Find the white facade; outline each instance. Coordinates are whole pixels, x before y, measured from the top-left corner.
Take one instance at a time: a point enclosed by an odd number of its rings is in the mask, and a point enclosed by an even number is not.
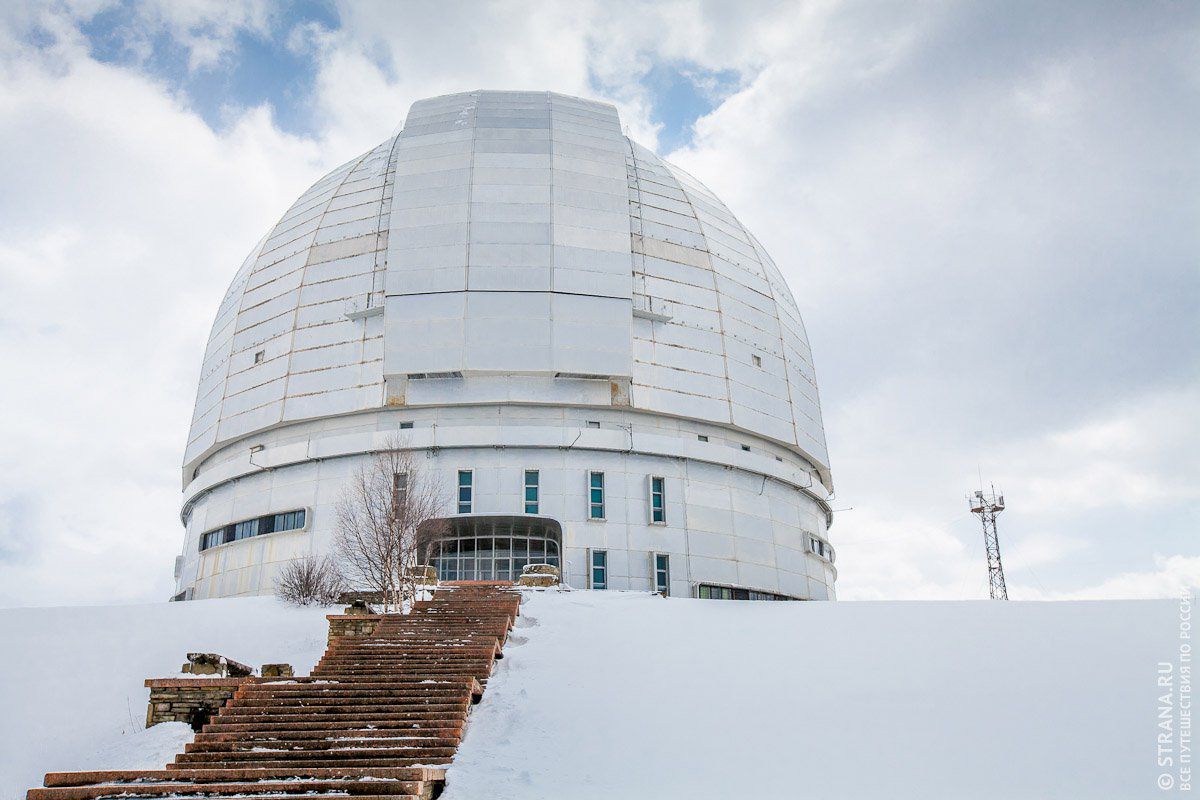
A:
[[[400,134],[323,178],[301,197],[244,262],[219,309],[205,356],[184,464],[186,540],[177,568],[179,596],[202,598],[271,592],[277,566],[298,554],[329,549],[335,502],[351,470],[398,431],[453,488],[460,470],[473,470],[471,515],[524,515],[525,471],[538,472],[540,514],[561,524],[563,567],[572,586],[589,586],[592,559],[604,552],[606,588],[654,588],[654,553],[668,556],[671,593],[694,596],[704,585],[815,599],[832,598],[835,574],[828,542],[830,476],[811,354],[795,302],[771,258],[716,197],[694,179],[623,136],[613,106],[544,92],[472,92],[415,102]],[[304,509],[303,528],[201,546],[203,534],[246,520]],[[589,473],[604,473],[604,519],[591,519]],[[661,477],[666,519],[656,522],[650,512],[653,477]],[[459,510],[448,493],[447,516]]]

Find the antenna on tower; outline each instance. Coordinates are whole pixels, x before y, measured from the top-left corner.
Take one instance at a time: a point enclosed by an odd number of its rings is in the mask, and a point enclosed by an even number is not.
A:
[[[971,512],[980,515],[984,534],[984,539],[988,562],[989,590],[991,599],[1008,600],[1006,585],[1000,553],[996,523],[996,516],[1006,508],[1003,493],[997,495],[993,485],[989,494],[985,494],[981,488],[969,497]]]

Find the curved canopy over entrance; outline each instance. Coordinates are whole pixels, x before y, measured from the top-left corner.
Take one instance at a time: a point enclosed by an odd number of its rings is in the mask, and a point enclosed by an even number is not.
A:
[[[528,564],[548,564],[561,568],[561,526],[554,518],[533,516],[464,515],[429,522],[441,527],[441,535],[430,543],[430,564],[436,568],[439,581],[513,581],[520,577],[523,567]]]

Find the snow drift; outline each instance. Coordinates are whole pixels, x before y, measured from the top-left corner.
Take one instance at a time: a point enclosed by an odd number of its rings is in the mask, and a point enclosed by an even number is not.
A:
[[[579,592],[531,596],[481,706],[476,709],[448,780],[447,800],[746,797],[765,798],[997,798],[1147,798],[1156,796],[1155,740],[1158,709],[1155,665],[1178,655],[1179,603],[1171,601],[1072,602],[784,603],[668,599],[636,594]]]

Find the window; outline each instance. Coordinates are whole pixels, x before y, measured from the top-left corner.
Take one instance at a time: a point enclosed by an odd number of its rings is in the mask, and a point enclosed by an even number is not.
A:
[[[710,438],[706,435],[697,435],[698,442],[699,441],[704,442],[708,442]]]
[[[589,518],[595,520],[601,520],[605,519],[604,472],[592,471],[589,475]]]
[[[199,550],[203,551],[227,543],[242,540],[256,536],[291,530],[304,529],[306,522],[306,510],[301,509],[291,511],[267,515],[230,524],[201,534],[199,542]]]
[[[393,505],[393,509],[401,509],[406,503],[409,484],[409,476],[405,473],[394,473],[393,478],[392,499]]]
[[[258,525],[259,521],[258,518],[237,523],[234,526],[233,540],[237,541],[252,537],[258,533]]]
[[[743,444],[742,446],[741,444],[741,450],[746,452],[750,452],[752,448],[748,445]]]
[[[431,546],[431,564],[438,572],[439,580],[517,580],[527,564],[546,564],[561,567],[557,526],[538,519],[511,516],[507,517],[464,517],[451,524],[449,536],[440,539]]]
[[[833,561],[833,548],[826,542],[810,535],[809,541],[811,552],[823,558]]]
[[[699,599],[788,601],[796,599],[785,595],[775,593],[735,587],[706,584],[699,584],[697,592]]]
[[[653,475],[650,479],[650,517],[652,523],[665,524],[665,478]]]
[[[588,428],[599,429],[600,425],[599,421],[592,421],[590,420],[586,423]]]
[[[411,429],[414,427],[414,423],[411,421],[401,421],[398,427],[402,430]]]
[[[654,564],[654,583],[655,591],[667,595],[670,591],[670,579],[669,554],[653,553]]]
[[[463,514],[472,512],[473,502],[473,470],[458,470],[458,495],[457,512]]]
[[[754,354],[751,356],[753,365],[761,368],[762,364],[762,360],[760,355]]]
[[[272,532],[278,532],[290,530],[300,529],[305,526],[305,518],[306,514],[305,510],[299,510],[273,515],[272,517],[266,518],[263,521],[269,520],[268,530],[263,530],[261,524],[259,532],[260,534]]]
[[[603,550],[593,550],[591,553],[591,589],[607,589],[607,551]]]
[[[539,514],[539,484],[540,478],[539,471],[535,470],[524,470],[524,512],[527,514]]]
[[[265,359],[265,350],[259,350],[254,355],[254,363],[258,364],[262,363]]]

